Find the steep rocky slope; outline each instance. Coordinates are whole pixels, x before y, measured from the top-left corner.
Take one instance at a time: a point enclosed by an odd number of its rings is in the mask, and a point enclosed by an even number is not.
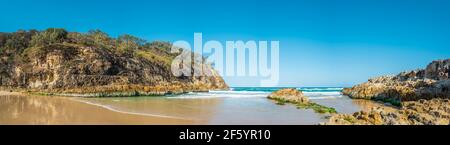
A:
[[[171,62],[178,54],[170,53],[171,44],[163,42],[144,43],[142,39],[127,35],[114,39],[99,31],[95,31],[85,34],[70,32],[60,29],[49,29],[45,31],[21,31],[13,33],[1,33],[0,38],[1,57],[0,62],[0,86],[4,89],[26,91],[40,93],[54,93],[66,95],[99,96],[157,95],[198,91],[204,91],[229,88],[224,81],[210,65],[203,66],[205,73],[214,74],[210,76],[187,76],[175,77],[170,70]],[[202,67],[197,64],[192,67]],[[15,43],[8,43],[15,40]],[[12,45],[17,43],[22,45]]]

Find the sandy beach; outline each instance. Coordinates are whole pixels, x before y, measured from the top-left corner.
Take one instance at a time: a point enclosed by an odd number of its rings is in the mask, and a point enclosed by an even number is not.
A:
[[[179,124],[193,124],[193,121],[189,120],[173,118],[150,116],[118,112],[101,106],[92,105],[78,101],[68,97],[44,96],[38,96],[30,95],[14,92],[6,92],[2,91],[0,94],[0,124],[16,124],[21,125],[44,124],[51,124],[55,125],[60,124],[78,125],[79,124],[98,125],[107,124],[122,124],[126,125],[153,124],[164,125]]]
[[[330,114],[323,114],[317,113],[310,109],[298,109],[293,105],[278,105],[271,100],[266,98],[269,92],[251,91],[218,91],[220,92],[198,93],[193,93],[182,95],[159,97],[117,97],[95,98],[69,97],[33,95],[14,92],[0,92],[0,124],[65,124],[74,125],[83,124],[94,125],[98,124],[151,125],[188,125],[192,124],[213,125],[230,125],[234,124],[239,125],[297,125],[301,124],[306,125],[311,125],[318,124],[325,121]],[[340,113],[351,113],[382,105],[382,104],[367,100],[354,100],[340,94],[336,92],[329,92],[327,97],[323,97],[327,93],[321,92],[313,92],[307,93],[317,103],[335,108]]]

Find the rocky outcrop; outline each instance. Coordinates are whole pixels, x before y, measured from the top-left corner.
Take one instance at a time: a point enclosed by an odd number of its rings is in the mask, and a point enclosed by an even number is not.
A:
[[[276,91],[272,93],[268,96],[269,99],[282,100],[289,102],[302,103],[309,103],[309,99],[305,96],[304,96],[302,92],[298,90],[293,88],[288,88],[290,89],[283,89]]]
[[[351,115],[349,114],[338,114],[334,115],[330,118],[328,122],[321,124],[328,125],[450,125],[450,105],[448,99],[433,99],[431,100],[409,101],[402,103],[403,108],[392,110],[388,110],[382,107],[378,107],[374,108],[369,111],[363,111],[357,112]]]
[[[294,88],[290,88],[286,89],[282,89],[274,92],[269,95],[268,98],[272,100],[275,100],[277,104],[282,105],[286,103],[294,104],[296,105],[298,109],[312,109],[316,112],[321,113],[337,113],[335,109],[333,108],[328,107],[320,105],[311,101],[305,96],[304,96],[302,92]]]
[[[197,91],[203,91],[225,89],[229,88],[219,74],[209,65],[194,65],[191,67],[201,67],[205,74],[213,74],[208,76],[185,76],[177,77],[172,74],[171,69],[171,62],[177,55],[170,52],[171,44],[162,42],[154,43],[148,43],[144,45],[136,45],[135,48],[130,46],[125,47],[127,50],[123,53],[120,47],[131,42],[125,42],[109,38],[105,38],[105,42],[97,42],[93,44],[80,42],[74,38],[64,38],[63,40],[50,44],[31,46],[33,45],[26,46],[22,49],[12,49],[4,46],[6,50],[14,50],[10,52],[5,51],[0,54],[5,59],[0,59],[0,87],[4,89],[13,90],[20,90],[30,92],[82,96],[118,96],[141,95],[159,95]],[[88,36],[82,36],[83,40],[91,37]]]
[[[372,99],[390,103],[399,107],[398,109],[389,109],[385,106],[377,107],[367,111],[362,111],[351,114],[340,114],[334,115],[324,124],[331,125],[418,125],[449,125],[450,115],[450,106],[449,102],[450,94],[450,82],[449,78],[450,68],[450,59],[431,62],[426,68],[407,72],[403,72],[394,76],[384,76],[371,79],[364,83],[355,86],[351,88],[346,88],[342,90],[343,94],[355,99]]]
[[[384,76],[370,79],[366,82],[355,86],[351,88],[346,88],[342,91],[344,95],[347,95],[352,98],[363,99],[375,99],[389,102],[396,101],[400,102],[403,101],[411,101],[423,99],[444,98],[450,98],[450,82],[449,78],[450,68],[450,58],[445,60],[434,61],[428,65],[425,69],[415,70],[416,71],[403,72],[395,76]]]

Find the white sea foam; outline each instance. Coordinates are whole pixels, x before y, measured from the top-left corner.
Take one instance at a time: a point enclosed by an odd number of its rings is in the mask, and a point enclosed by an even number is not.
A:
[[[247,90],[239,91],[235,91],[232,90],[228,91],[221,91],[199,92],[194,92],[186,94],[174,96],[175,97],[169,97],[169,99],[192,99],[211,98],[259,98],[267,97],[271,92],[265,91],[245,91]],[[331,92],[329,88],[320,88],[324,91],[319,91],[319,88],[318,88],[313,92],[304,91],[303,93],[311,99],[324,99],[337,98],[342,97],[342,94],[338,91],[332,91]],[[336,88],[331,88],[334,89],[338,89]]]
[[[269,94],[269,92],[259,91],[210,91],[209,93],[224,94]]]
[[[186,99],[205,98],[242,98],[261,97],[265,97],[270,93],[266,92],[261,92],[243,91],[210,91],[212,92],[204,93],[190,93],[173,97],[169,97],[169,99]]]
[[[342,95],[341,92],[303,92],[304,95],[309,96],[333,96]]]
[[[310,100],[314,100],[327,99],[331,99],[340,98],[344,96],[342,95],[338,95],[334,96],[323,96],[309,97]]]
[[[297,89],[305,91],[340,91],[344,88],[335,87],[333,88],[297,88]]]

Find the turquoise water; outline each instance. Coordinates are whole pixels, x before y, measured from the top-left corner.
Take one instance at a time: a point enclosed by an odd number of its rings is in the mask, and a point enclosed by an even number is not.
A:
[[[233,88],[232,88],[228,91],[211,91],[207,93],[190,93],[181,95],[173,96],[176,98],[204,98],[221,97],[230,98],[234,97],[235,98],[258,97],[266,97],[272,92],[278,90],[286,88],[284,87],[248,87],[235,87]],[[302,91],[304,95],[310,98],[311,99],[316,99],[337,98],[342,97],[341,90],[344,88],[338,87],[302,87],[298,88],[295,88]]]
[[[271,92],[282,89],[287,88],[295,88],[304,92],[339,92],[344,88],[340,87],[233,87],[235,88],[231,88],[231,90],[236,91],[256,91]]]
[[[83,101],[110,108],[123,112],[127,112],[135,114],[141,114],[159,116],[164,116],[178,118],[183,118],[197,121],[198,124],[276,124],[316,124],[326,121],[326,117],[330,114],[319,114],[309,109],[298,109],[293,105],[276,105],[273,101],[265,98],[272,92],[283,88],[265,88],[240,87],[236,88],[232,88],[228,91],[195,92],[186,94],[161,97],[132,97],[110,98],[83,98]],[[320,104],[335,108],[339,113],[352,113],[361,110],[363,105],[342,95],[340,92],[343,88],[335,87],[302,87],[297,89],[302,90],[305,95],[311,100]]]

